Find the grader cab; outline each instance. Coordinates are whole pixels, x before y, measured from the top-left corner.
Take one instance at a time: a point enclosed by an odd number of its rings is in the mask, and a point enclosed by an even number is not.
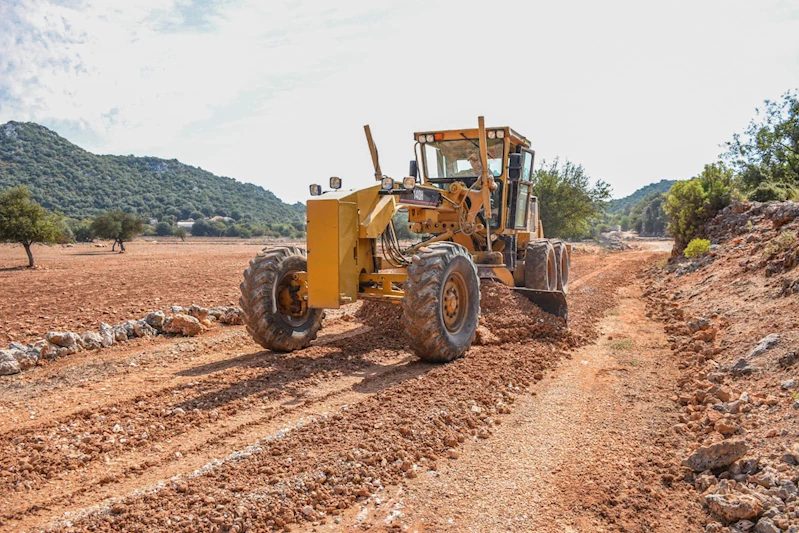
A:
[[[330,178],[330,192],[311,184],[311,197],[307,203],[307,250],[288,246],[267,248],[252,260],[241,285],[241,302],[248,332],[263,348],[289,352],[310,345],[321,328],[324,309],[334,309],[366,297],[402,305],[402,320],[410,347],[422,360],[445,363],[465,354],[474,339],[480,311],[480,279],[496,280],[524,294],[545,310],[566,320],[570,247],[559,240],[545,239],[536,199],[530,191],[535,153],[527,139],[508,127],[486,129],[480,116],[477,128],[415,133],[415,158],[411,162],[409,175],[398,181],[383,175],[369,127],[365,127],[378,185],[344,192],[339,178]],[[407,210],[410,231],[420,236],[420,242],[403,247],[397,237],[393,217],[401,208]]]

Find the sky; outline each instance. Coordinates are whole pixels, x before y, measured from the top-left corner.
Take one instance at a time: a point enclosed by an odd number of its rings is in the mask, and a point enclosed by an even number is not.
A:
[[[531,140],[538,163],[559,158],[581,163],[592,178],[607,181],[619,198],[653,181],[690,178],[719,157],[724,143],[746,127],[760,104],[799,86],[799,0],[543,1],[534,0],[497,2],[413,0],[390,2],[375,0],[304,1],[250,0],[0,0],[0,121],[36,121],[91,152],[173,158],[218,174],[265,187],[287,202],[306,201],[309,183],[327,183],[329,176],[340,176],[346,188],[372,185],[374,175],[362,125],[370,124],[385,175],[403,178],[413,157],[414,131],[477,127],[477,116],[485,115],[487,126],[510,126]]]

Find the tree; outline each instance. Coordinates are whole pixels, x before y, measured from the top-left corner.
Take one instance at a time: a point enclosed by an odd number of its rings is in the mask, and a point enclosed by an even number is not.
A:
[[[77,242],[91,242],[94,237],[91,230],[91,220],[84,220],[72,219],[70,218],[65,221],[67,227],[71,234],[73,239]]]
[[[125,213],[117,210],[107,212],[96,217],[92,223],[92,230],[95,235],[100,238],[113,239],[114,243],[112,247],[112,252],[119,243],[121,253],[125,253],[124,241],[129,241],[143,230],[144,220],[140,217],[130,213]]]
[[[171,223],[164,221],[160,221],[155,227],[155,231],[156,235],[162,237],[166,236],[173,235],[173,229]]]
[[[765,100],[763,108],[755,110],[757,115],[742,134],[734,134],[733,141],[726,144],[728,151],[724,156],[740,173],[744,188],[748,192],[753,191],[762,183],[778,183],[790,186],[799,186],[799,98],[796,90],[786,92],[779,101]]]
[[[645,201],[641,213],[640,218],[637,222],[639,234],[643,236],[661,236],[665,235],[667,223],[667,218],[663,206],[666,194],[655,194],[653,197]]]
[[[721,161],[711,164],[706,164],[702,172],[698,177],[703,189],[707,195],[708,207],[708,211],[713,217],[721,209],[730,204],[734,189],[734,175],[733,170],[728,167]]]
[[[588,222],[601,214],[610,198],[610,186],[599,179],[591,186],[591,180],[581,165],[575,164],[567,160],[562,166],[557,159],[547,167],[544,161],[533,176],[533,190],[539,201],[539,213],[547,237],[576,237],[590,234]]]
[[[702,235],[703,225],[708,218],[708,211],[706,203],[707,195],[699,178],[694,179],[675,183],[669,191],[664,209],[669,219],[668,226],[669,233],[674,237],[677,251],[682,251],[692,239]]]
[[[184,228],[179,226],[175,226],[173,234],[175,234],[173,235],[181,239],[181,241],[185,241],[188,231]]]
[[[704,236],[704,224],[732,201],[734,195],[738,194],[734,187],[734,178],[732,170],[725,166],[723,162],[707,164],[699,175],[690,180],[675,183],[668,193],[664,207],[665,212],[668,218],[668,231],[674,237],[676,246],[674,251],[679,252],[685,248],[689,242],[695,238]]]
[[[31,269],[35,264],[31,249],[32,243],[41,243],[50,244],[55,243],[62,232],[61,221],[58,215],[48,213],[43,207],[31,199],[30,191],[23,185],[8,190],[0,195],[0,240],[21,243],[26,251]]]

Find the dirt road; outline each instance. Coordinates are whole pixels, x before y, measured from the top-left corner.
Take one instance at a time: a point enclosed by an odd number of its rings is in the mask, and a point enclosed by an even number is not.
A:
[[[355,530],[494,531],[696,531],[702,511],[678,479],[677,461],[657,452],[672,439],[673,409],[668,405],[672,368],[661,330],[646,319],[635,274],[662,256],[649,250],[618,253],[576,253],[570,299],[571,332],[563,333],[545,319],[496,315],[503,324],[491,339],[473,348],[465,358],[444,366],[424,365],[410,355],[391,315],[358,319],[347,313],[331,313],[316,344],[289,355],[260,351],[240,327],[216,328],[195,339],[137,339],[96,354],[79,354],[0,382],[0,530],[193,531]]]

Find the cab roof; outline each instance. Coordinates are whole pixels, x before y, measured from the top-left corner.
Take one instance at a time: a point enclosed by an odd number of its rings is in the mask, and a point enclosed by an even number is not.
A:
[[[471,139],[478,139],[478,128],[471,128],[467,129],[444,130],[424,131],[414,132],[414,139],[417,141],[420,135],[434,135],[436,140],[452,140],[463,139],[464,136]],[[486,127],[485,132],[503,130],[505,137],[509,138],[512,144],[521,145],[527,148],[531,148],[531,144],[529,140],[511,128],[506,126],[504,127]]]

